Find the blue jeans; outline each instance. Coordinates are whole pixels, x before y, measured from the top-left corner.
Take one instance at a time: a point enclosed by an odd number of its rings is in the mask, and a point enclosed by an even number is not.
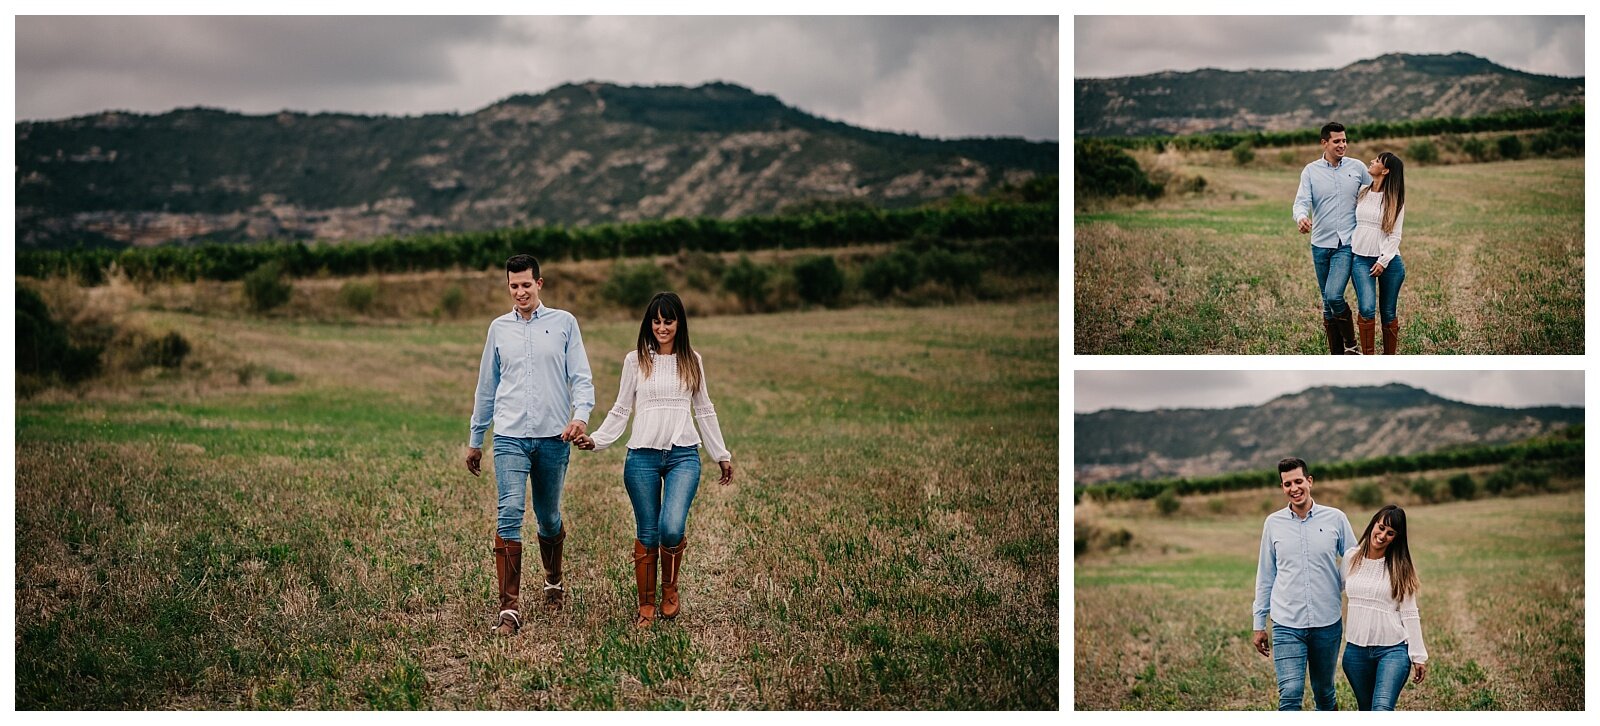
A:
[[[701,465],[698,447],[675,446],[670,450],[648,449],[629,449],[626,459],[623,476],[636,521],[636,537],[645,547],[676,546],[683,541],[689,507],[697,491],[701,473]]]
[[[1381,312],[1383,323],[1393,322],[1397,316],[1396,308],[1400,289],[1405,277],[1404,264],[1399,254],[1392,258],[1389,264],[1376,279],[1369,274],[1379,258],[1354,255],[1351,275],[1355,286],[1360,317],[1371,319]]]
[[[1324,319],[1330,319],[1344,314],[1350,310],[1343,297],[1345,288],[1351,276],[1352,248],[1346,244],[1335,249],[1312,246],[1311,251],[1319,288],[1322,294]]]
[[[1411,665],[1406,641],[1396,645],[1384,646],[1361,646],[1353,644],[1346,644],[1342,666],[1361,711],[1393,711],[1400,692],[1410,673]]]
[[[1279,710],[1302,710],[1308,665],[1316,710],[1323,711],[1337,710],[1335,695],[1334,675],[1342,633],[1342,620],[1329,625],[1310,628],[1295,628],[1272,624],[1272,652],[1279,690]]]
[[[561,498],[571,445],[557,437],[529,438],[508,437],[495,434],[493,438],[493,453],[498,492],[498,536],[509,541],[521,541],[521,532],[524,516],[527,489],[531,489],[538,534],[550,539],[561,533],[562,525],[560,510]]]

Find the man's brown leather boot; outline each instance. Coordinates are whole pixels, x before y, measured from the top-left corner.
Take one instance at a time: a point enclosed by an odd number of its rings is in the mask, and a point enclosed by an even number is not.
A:
[[[564,599],[564,586],[562,568],[563,543],[567,533],[563,522],[562,530],[555,537],[547,538],[542,535],[538,536],[540,555],[545,574],[543,609],[550,614],[562,610]]]
[[[514,635],[519,631],[521,623],[518,607],[520,584],[522,545],[520,541],[505,540],[497,534],[494,540],[495,565],[499,595],[500,612],[497,624],[491,632],[497,635],[506,636]]]

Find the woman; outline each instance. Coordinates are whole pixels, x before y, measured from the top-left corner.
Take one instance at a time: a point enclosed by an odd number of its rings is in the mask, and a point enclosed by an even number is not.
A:
[[[708,396],[701,357],[692,349],[684,305],[675,293],[657,293],[646,307],[635,350],[625,355],[617,400],[601,427],[590,436],[582,434],[574,441],[581,450],[604,450],[621,436],[631,412],[637,411],[623,476],[636,521],[636,540],[633,546],[638,605],[635,625],[648,628],[656,617],[671,620],[679,614],[679,570],[686,547],[685,528],[688,511],[698,487],[701,471],[698,448],[703,438],[707,451],[721,469],[720,485],[732,482],[731,454],[724,444],[712,402]],[[656,606],[656,564],[661,563],[662,595],[658,613]]]
[[[1409,551],[1405,511],[1396,505],[1386,505],[1375,514],[1355,547],[1345,553],[1344,566],[1348,608],[1345,628],[1347,644],[1343,658],[1343,669],[1361,710],[1392,711],[1408,675],[1414,671],[1413,682],[1420,684],[1426,675],[1428,657],[1423,640],[1416,598],[1419,582]]]
[[[1359,191],[1356,211],[1357,225],[1352,242],[1353,261],[1351,275],[1358,301],[1358,324],[1361,352],[1366,355],[1374,355],[1375,317],[1381,311],[1382,317],[1384,355],[1394,355],[1397,349],[1399,328],[1396,309],[1399,292],[1405,277],[1405,268],[1399,251],[1405,212],[1404,166],[1400,158],[1389,152],[1382,152],[1369,164],[1368,171],[1373,179],[1373,184]]]

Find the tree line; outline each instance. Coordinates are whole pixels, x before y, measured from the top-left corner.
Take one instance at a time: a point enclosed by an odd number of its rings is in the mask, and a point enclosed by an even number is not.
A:
[[[381,239],[363,243],[319,243],[291,242],[55,250],[18,251],[17,275],[32,277],[73,276],[86,284],[100,284],[114,266],[135,281],[237,280],[271,262],[293,277],[320,274],[339,276],[452,269],[483,269],[500,265],[511,255],[523,251],[544,260],[606,259],[692,252],[751,251],[769,249],[821,248],[922,238],[959,239],[1027,237],[1058,234],[1059,211],[1056,201],[1044,202],[994,202],[901,210],[862,209],[794,215],[756,216],[731,220],[686,218],[574,228],[558,227],[518,228]]]
[[[1347,137],[1354,143],[1377,139],[1446,134],[1457,134],[1553,128],[1571,130],[1581,135],[1584,123],[1584,111],[1582,106],[1554,111],[1523,109],[1473,117],[1453,117],[1346,124]],[[1294,146],[1315,144],[1320,141],[1320,127],[1287,131],[1220,132],[1180,136],[1164,135],[1078,139],[1079,143],[1100,143],[1124,149],[1153,149],[1160,151],[1170,148],[1181,150],[1229,150],[1245,144],[1255,148]]]
[[[1581,425],[1567,428],[1552,438],[1507,445],[1464,447],[1404,456],[1388,456],[1352,461],[1311,465],[1315,479],[1326,481],[1373,476],[1524,462],[1568,460],[1578,462],[1576,473],[1582,475],[1583,429]],[[1280,486],[1280,475],[1274,469],[1239,472],[1209,477],[1166,479],[1119,482],[1075,487],[1075,500],[1085,495],[1098,501],[1108,501],[1155,498],[1170,490],[1176,495],[1205,494]]]

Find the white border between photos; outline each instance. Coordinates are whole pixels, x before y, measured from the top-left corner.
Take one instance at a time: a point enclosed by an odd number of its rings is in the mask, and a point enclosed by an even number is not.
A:
[[[1558,356],[1404,356],[1376,361],[1351,361],[1314,356],[1077,356],[1073,354],[1073,264],[1070,226],[1064,220],[1063,281],[1060,303],[1062,449],[1059,465],[1062,476],[1061,518],[1066,521],[1071,512],[1067,495],[1072,486],[1073,388],[1076,371],[1179,370],[1297,370],[1516,371],[1585,371],[1585,426],[1594,426],[1598,400],[1594,386],[1588,386],[1589,352],[1596,350],[1597,335],[1592,307],[1594,284],[1585,267],[1585,355]],[[1257,0],[1200,6],[1190,3],[1125,0],[1115,3],[1072,3],[1069,12],[1075,15],[1288,15],[1351,14],[1352,6],[1293,6]],[[1585,15],[1580,3],[1523,2],[1512,6],[1470,0],[1452,3],[1384,2],[1381,15]],[[1070,724],[1141,724],[1156,723],[1219,724],[1282,722],[1278,714],[1269,712],[1074,712]],[[1066,17],[1063,55],[1065,64],[1060,98],[1064,98],[1062,178],[1070,176],[1072,160],[1065,150],[1072,137],[1069,127],[1073,116],[1072,72],[1075,17]],[[1062,629],[1066,663],[1064,708],[1076,711],[1071,680],[1073,641],[1064,634],[1071,629],[1073,607],[1070,564],[1062,571],[1063,591],[1070,593],[1063,609]],[[1433,712],[1420,715],[1424,722],[1449,721],[1454,724],[1503,724],[1504,712]],[[1585,517],[1585,582],[1597,582],[1597,553],[1595,518]],[[1585,261],[1596,252],[1596,201],[1593,195],[1585,195]],[[1585,709],[1596,708],[1600,682],[1593,674],[1593,648],[1585,643]],[[1587,723],[1581,712],[1539,712],[1540,722],[1553,724]],[[1317,720],[1369,718],[1362,714],[1304,714],[1298,718]],[[1585,172],[1585,192],[1595,190],[1600,168],[1590,163]],[[1593,511],[1600,500],[1600,487],[1588,487],[1585,496],[1586,511]],[[1585,48],[1585,77],[1595,77],[1596,59]],[[1585,122],[1585,138],[1593,138],[1597,124],[1592,114]],[[1586,477],[1594,480],[1599,469],[1591,456],[1585,467]],[[1593,632],[1594,620],[1586,603],[1584,632]],[[1067,532],[1063,531],[1061,553],[1065,561]],[[1069,189],[1063,207],[1072,207]],[[1587,146],[1587,156],[1593,158],[1595,146]]]

